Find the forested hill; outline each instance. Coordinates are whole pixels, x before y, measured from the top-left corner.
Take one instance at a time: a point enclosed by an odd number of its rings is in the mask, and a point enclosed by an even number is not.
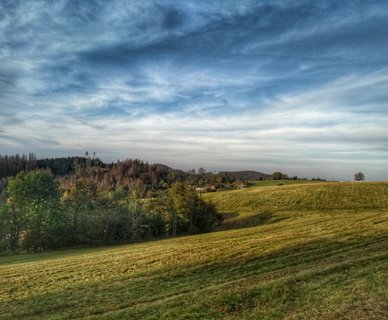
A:
[[[173,169],[163,165],[153,165],[137,159],[131,159],[114,163],[104,163],[99,158],[83,157],[64,157],[58,158],[36,159],[35,154],[24,155],[0,156],[0,179],[16,176],[17,173],[22,172],[26,173],[36,169],[41,169],[48,170],[59,179],[61,186],[66,188],[70,187],[75,180],[82,177],[94,182],[100,191],[116,189],[120,187],[130,187],[134,185],[143,185],[162,186],[165,184],[169,185],[177,181],[184,181],[188,173],[178,170]]]
[[[242,181],[255,180],[263,180],[267,179],[271,176],[270,175],[263,173],[255,171],[236,171],[232,172],[220,172],[220,175],[225,175],[229,177],[234,180]]]
[[[18,172],[23,171],[27,172],[37,168],[37,161],[35,156],[32,152],[28,155],[21,155],[23,156],[17,155],[0,155],[0,179],[15,176]]]
[[[91,157],[87,154],[83,157],[68,157],[37,159],[35,154],[31,153],[27,155],[0,155],[0,179],[4,179],[15,176],[20,172],[27,172],[37,169],[42,169],[47,170],[57,177],[63,189],[70,189],[71,187],[78,178],[86,178],[95,184],[98,191],[107,191],[125,187],[130,189],[142,185],[147,186],[147,190],[164,189],[170,186],[176,182],[185,182],[193,186],[221,189],[224,188],[230,188],[232,184],[238,181],[259,180],[266,179],[270,175],[254,171],[222,172],[216,174],[208,172],[201,168],[197,174],[192,170],[188,172],[171,168],[163,164],[150,164],[141,160],[135,159],[131,159],[114,163],[105,163],[95,156]]]

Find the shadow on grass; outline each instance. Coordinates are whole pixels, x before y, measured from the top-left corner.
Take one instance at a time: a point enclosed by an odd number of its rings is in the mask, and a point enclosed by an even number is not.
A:
[[[238,217],[240,214],[236,212],[222,212],[222,217],[223,215],[224,221],[225,221],[229,219],[232,219]]]
[[[341,305],[341,296],[351,292],[352,283],[365,281],[375,274],[381,274],[387,272],[388,255],[386,251],[387,235],[382,235],[373,237],[359,237],[350,241],[339,237],[331,239],[320,239],[275,250],[262,254],[242,252],[238,255],[228,256],[205,263],[192,262],[176,265],[166,265],[156,270],[146,271],[133,276],[114,277],[85,284],[80,284],[52,292],[0,302],[0,319],[15,319],[72,318],[105,315],[110,319],[167,319],[164,314],[175,311],[182,312],[182,302],[200,312],[200,316],[189,319],[213,318],[218,319],[233,315],[241,315],[259,307],[276,310],[286,315],[289,310],[306,308],[312,303],[330,302],[330,295],[335,291],[340,298],[337,303],[349,313],[355,308],[350,305]],[[385,312],[377,295],[373,302],[380,312]],[[363,309],[365,302],[361,299],[352,301],[353,305]],[[375,285],[380,290],[385,283],[378,284],[378,278],[370,280],[370,285]],[[378,319],[373,311],[369,309],[368,318]],[[321,294],[316,295],[315,290],[320,290]],[[336,312],[335,304],[331,311]]]
[[[229,212],[223,213],[224,219],[223,223],[215,231],[220,231],[227,230],[244,228],[253,227],[261,225],[270,224],[282,221],[288,219],[287,217],[283,216],[277,216],[272,212],[267,210],[255,214],[243,216],[235,212]]]

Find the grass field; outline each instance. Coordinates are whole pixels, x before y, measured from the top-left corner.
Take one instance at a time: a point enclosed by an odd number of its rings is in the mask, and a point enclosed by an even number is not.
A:
[[[388,319],[388,183],[318,183],[251,188],[235,191],[206,194],[205,198],[213,200],[221,210],[227,212],[224,230],[212,233],[123,246],[63,251],[33,255],[0,258],[0,319],[256,319]]]
[[[316,183],[271,186],[263,188],[251,188],[227,192],[209,193],[205,195],[205,198],[216,203],[219,209],[224,212],[249,213],[255,213],[265,209],[278,211],[313,210],[352,209],[358,210],[371,209],[388,208],[388,183],[377,182],[373,183],[343,183],[322,182]]]
[[[272,186],[289,185],[304,184],[308,184],[321,183],[321,181],[315,180],[256,180],[252,181],[249,181],[250,188],[251,187],[265,187]]]

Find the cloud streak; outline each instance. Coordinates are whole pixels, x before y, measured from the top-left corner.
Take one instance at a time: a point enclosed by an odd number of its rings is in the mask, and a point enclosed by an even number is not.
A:
[[[161,162],[185,169],[202,166],[211,170],[254,169],[268,172],[281,170],[293,175],[345,179],[351,179],[354,170],[363,170],[369,179],[388,179],[388,169],[383,159],[387,157],[388,89],[388,44],[384,30],[388,30],[387,5],[384,1],[356,1],[351,3],[298,1],[217,1],[209,3],[204,1],[143,1],[139,2],[69,1],[4,2],[0,4],[0,139],[1,153],[37,151],[38,156],[82,154],[87,150],[94,151],[107,161],[136,156],[154,162]]]

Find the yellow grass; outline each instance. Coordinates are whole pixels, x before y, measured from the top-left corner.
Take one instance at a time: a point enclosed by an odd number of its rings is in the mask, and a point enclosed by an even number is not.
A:
[[[208,195],[222,210],[230,212],[226,224],[236,229],[138,244],[103,248],[60,251],[42,254],[0,258],[0,319],[270,319],[388,319],[388,228],[387,183],[321,184],[270,187],[220,193]],[[330,203],[335,198],[336,205]],[[287,204],[293,205],[287,210]]]

